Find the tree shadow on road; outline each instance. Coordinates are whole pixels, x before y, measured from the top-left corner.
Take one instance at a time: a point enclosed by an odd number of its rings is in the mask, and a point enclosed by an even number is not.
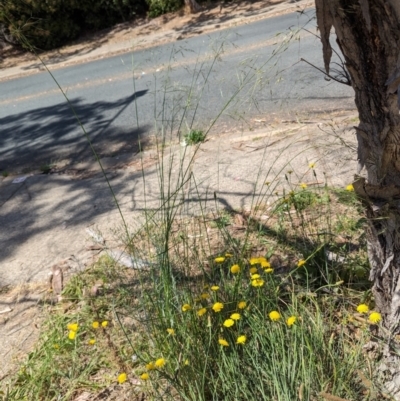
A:
[[[21,171],[25,169],[36,169],[45,164],[66,158],[73,162],[94,159],[89,144],[69,105],[64,102],[55,105],[30,109],[20,113],[12,114],[0,119],[0,125],[2,129],[0,137],[0,171]],[[142,148],[147,145],[145,135],[149,127],[130,127],[116,125],[115,123],[121,115],[132,115],[131,121],[135,121],[134,114],[134,103],[137,98],[146,95],[147,90],[143,90],[115,101],[97,101],[89,104],[79,97],[70,100],[73,107],[84,126],[96,152],[101,156],[111,156],[118,152],[133,152],[138,149],[138,139]]]

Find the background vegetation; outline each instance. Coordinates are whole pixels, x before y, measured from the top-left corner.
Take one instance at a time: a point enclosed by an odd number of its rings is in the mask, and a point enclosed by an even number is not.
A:
[[[26,38],[30,45],[42,50],[48,50],[61,46],[69,41],[77,38],[84,32],[93,31],[109,27],[117,23],[132,20],[135,16],[148,14],[151,18],[159,15],[179,9],[183,6],[183,0],[85,0],[81,1],[75,0],[51,0],[47,1],[37,0],[5,0],[0,3],[0,37],[15,38],[18,42],[21,37]],[[20,44],[25,45],[26,41]]]

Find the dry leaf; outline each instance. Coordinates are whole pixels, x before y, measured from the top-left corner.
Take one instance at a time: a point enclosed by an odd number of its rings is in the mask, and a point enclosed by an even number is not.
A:
[[[336,396],[323,392],[322,392],[318,394],[327,400],[332,401],[349,401],[349,400]]]
[[[53,291],[54,294],[59,295],[60,295],[63,289],[63,274],[62,270],[58,265],[54,265],[52,268],[52,274],[50,279],[51,287]]]

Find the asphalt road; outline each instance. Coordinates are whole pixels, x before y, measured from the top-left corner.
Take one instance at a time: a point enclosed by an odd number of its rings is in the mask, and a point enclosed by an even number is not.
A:
[[[139,138],[144,147],[152,134],[178,139],[192,128],[206,130],[217,121],[210,133],[216,132],[221,126],[245,127],[256,117],[262,116],[268,120],[279,119],[295,119],[299,116],[315,115],[337,109],[354,108],[352,88],[324,79],[322,74],[308,64],[299,61],[301,57],[322,69],[322,51],[320,41],[309,32],[301,31],[299,38],[294,33],[303,26],[315,33],[314,11],[310,10],[303,14],[293,13],[196,37],[170,44],[55,70],[54,77],[68,96],[69,105],[50,75],[46,72],[0,83],[0,171],[11,171],[37,168],[66,158],[72,161],[82,161],[92,158],[88,141],[78,124],[70,105],[75,110],[96,150],[102,156],[134,151]]]

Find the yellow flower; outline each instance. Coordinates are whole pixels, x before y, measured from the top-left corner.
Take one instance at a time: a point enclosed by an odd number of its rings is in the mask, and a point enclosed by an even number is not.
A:
[[[362,313],[367,313],[369,311],[369,307],[365,304],[361,304],[357,306],[357,312]]]
[[[155,361],[155,365],[158,369],[159,368],[165,367],[164,366],[166,362],[164,358],[160,358]]]
[[[89,345],[94,345],[96,342],[96,340],[94,339],[90,339],[88,342]]]
[[[264,280],[259,278],[257,279],[255,279],[251,281],[251,285],[254,287],[262,287],[264,284]]]
[[[94,321],[92,324],[92,326],[94,329],[98,329],[100,325],[98,321]]]
[[[267,260],[263,260],[261,263],[261,267],[265,269],[270,268],[271,266],[269,262]]]
[[[242,335],[238,337],[236,343],[239,344],[245,344],[245,343],[247,339],[245,335]]]
[[[221,346],[228,347],[229,345],[229,344],[225,339],[221,338],[218,340],[218,341]]]
[[[261,262],[260,258],[251,258],[250,261],[250,265],[253,265],[251,266],[258,264],[262,263]]]
[[[233,265],[230,269],[230,270],[232,274],[236,274],[240,272],[240,266],[237,264]]]
[[[298,267],[304,266],[303,265],[307,262],[303,259],[302,259],[298,261],[297,266]]]
[[[155,369],[155,366],[153,362],[148,362],[150,363],[147,363],[145,367],[146,367],[146,370],[150,371]]]
[[[301,183],[300,186],[302,189],[306,189],[307,188],[307,184],[305,183]]]
[[[71,331],[77,332],[79,328],[79,325],[76,323],[71,323],[67,325],[67,329]]]
[[[59,349],[60,348],[59,344],[54,344],[53,347],[55,349]]]
[[[254,274],[258,272],[258,269],[255,267],[253,267],[249,269],[250,273],[250,274]]]
[[[207,311],[207,309],[205,308],[201,308],[201,309],[197,311],[197,315],[200,317],[204,315]]]
[[[221,263],[225,261],[225,257],[223,256],[219,256],[221,257],[217,257],[213,260],[217,263]]]
[[[309,168],[313,169],[315,166],[315,162],[310,162],[309,164]]]
[[[260,277],[260,275],[258,274],[252,274],[251,277],[252,280],[257,279],[261,278]]]
[[[144,372],[146,373],[141,374],[140,377],[142,380],[149,380],[150,377],[148,373]]]
[[[280,312],[275,311],[271,311],[269,314],[269,318],[273,321],[278,321],[281,317],[282,316],[278,313]]]
[[[169,335],[175,335],[175,330],[171,328],[168,328],[167,331]]]
[[[212,307],[212,308],[214,311],[215,312],[220,312],[224,307],[223,303],[219,302],[216,302]]]
[[[226,252],[225,257],[227,257],[228,258],[233,256],[233,254],[227,253]]]
[[[218,291],[220,287],[216,285],[212,286],[211,285],[211,290],[214,291]]]
[[[68,336],[68,337],[70,340],[74,340],[76,337],[76,331],[70,330]]]
[[[208,299],[210,296],[208,293],[204,293],[200,295],[200,298],[204,300]]]
[[[184,312],[188,311],[192,309],[190,305],[188,304],[184,304],[182,307],[182,311]]]
[[[369,321],[374,324],[379,323],[381,321],[382,317],[380,313],[376,312],[371,312],[371,314],[369,316]]]
[[[274,269],[272,268],[268,268],[263,271],[268,274],[275,272],[274,271]]]
[[[126,373],[122,373],[118,376],[117,380],[119,384],[123,384],[127,379],[127,377]]]
[[[101,324],[102,327],[105,328],[108,326],[108,321],[103,321]]]
[[[239,313],[233,313],[230,317],[231,319],[236,320],[240,320],[241,317]]]
[[[287,326],[291,327],[296,321],[297,320],[296,316],[290,316],[286,321]]]
[[[350,184],[346,186],[346,190],[349,191],[354,191],[354,186],[351,184]]]
[[[184,362],[184,363],[185,366],[189,366],[190,364],[189,360],[187,358]]]
[[[223,324],[223,326],[227,327],[228,328],[233,326],[235,322],[233,319],[226,319]]]
[[[248,304],[244,301],[240,301],[237,306],[238,306],[239,309],[245,309],[247,305]]]

